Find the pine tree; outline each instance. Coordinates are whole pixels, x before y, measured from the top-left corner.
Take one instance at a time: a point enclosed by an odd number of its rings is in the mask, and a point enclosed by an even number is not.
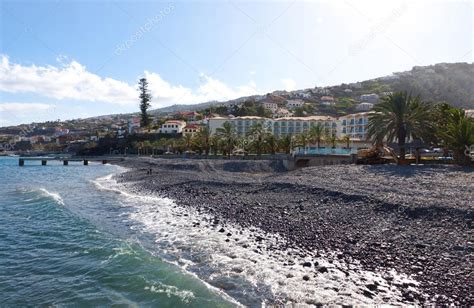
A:
[[[151,124],[151,120],[147,112],[148,108],[151,106],[150,103],[152,97],[151,96],[148,89],[148,83],[146,79],[147,78],[141,78],[139,81],[139,86],[140,96],[139,94],[140,101],[141,119],[140,123],[141,127],[146,127],[150,125]]]

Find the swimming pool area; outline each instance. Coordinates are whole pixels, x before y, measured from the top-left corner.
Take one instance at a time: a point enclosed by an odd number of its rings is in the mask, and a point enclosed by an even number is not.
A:
[[[331,148],[319,147],[321,148],[313,147],[308,147],[306,148],[298,148],[293,151],[294,156],[295,155],[348,155],[357,153],[357,149],[337,148]]]

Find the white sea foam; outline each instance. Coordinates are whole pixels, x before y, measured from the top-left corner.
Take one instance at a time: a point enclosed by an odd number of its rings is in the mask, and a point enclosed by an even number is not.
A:
[[[159,293],[166,294],[168,298],[173,296],[177,297],[182,301],[187,304],[193,299],[195,298],[195,296],[193,292],[188,290],[181,290],[174,286],[170,286],[162,283],[154,283],[149,286],[145,287],[144,289],[154,293]]]
[[[40,188],[39,190],[43,196],[49,197],[55,201],[57,203],[61,205],[64,205],[64,201],[61,196],[57,193],[51,192],[47,190],[44,188]]]
[[[269,298],[274,300],[285,299],[287,304],[311,305],[319,303],[332,304],[404,304],[400,290],[395,286],[407,282],[417,286],[416,282],[408,277],[391,270],[392,284],[383,278],[382,274],[363,270],[356,263],[350,264],[339,263],[328,256],[311,256],[296,249],[269,251],[265,247],[285,242],[280,236],[267,234],[255,228],[251,230],[229,225],[209,225],[211,217],[176,205],[173,200],[154,196],[145,196],[134,194],[130,185],[117,183],[110,175],[94,181],[99,189],[118,192],[124,196],[123,205],[134,207],[128,218],[138,223],[135,227],[146,233],[153,234],[162,254],[168,256],[169,260],[213,286],[233,297],[262,299]],[[304,261],[316,262],[328,269],[328,273],[320,273],[313,267],[309,268],[301,266]],[[367,290],[365,286],[373,283],[378,285],[378,291],[371,299],[363,294],[363,290]],[[263,240],[255,241],[256,236],[261,236]],[[309,277],[309,281],[304,281],[303,276]],[[226,232],[217,232],[223,227]],[[256,304],[244,302],[245,305]]]

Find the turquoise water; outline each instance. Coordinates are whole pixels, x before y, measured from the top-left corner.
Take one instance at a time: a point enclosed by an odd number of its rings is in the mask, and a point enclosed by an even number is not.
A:
[[[167,307],[183,306],[196,307],[222,307],[235,306],[227,296],[208,285],[173,262],[173,255],[166,258],[161,245],[155,244],[155,237],[142,230],[139,222],[128,219],[136,209],[117,192],[98,189],[94,179],[118,172],[118,167],[93,163],[88,166],[72,163],[68,166],[51,163],[46,166],[39,166],[39,162],[27,162],[27,166],[19,167],[16,158],[0,158],[0,306],[47,306],[51,305],[68,306],[108,306],[113,305]]]

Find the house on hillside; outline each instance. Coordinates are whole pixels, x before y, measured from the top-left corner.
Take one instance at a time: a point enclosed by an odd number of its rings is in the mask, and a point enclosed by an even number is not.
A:
[[[374,106],[374,104],[370,103],[363,102],[363,103],[358,104],[355,109],[357,110],[355,111],[363,112],[372,110]]]
[[[262,105],[265,109],[270,110],[273,114],[278,109],[278,105],[276,103],[270,102],[263,102]]]
[[[322,96],[320,100],[321,104],[327,106],[331,106],[335,105],[335,101],[334,97],[330,96]]]
[[[201,128],[201,126],[196,124],[187,124],[183,129],[182,134],[183,132],[183,136],[185,135],[189,135],[193,136],[199,132]]]
[[[377,94],[371,93],[373,94],[364,94],[360,96],[360,100],[361,102],[365,102],[374,104],[378,102],[379,100],[379,96]]]
[[[134,117],[130,119],[129,118],[127,125],[128,129],[128,133],[131,134],[133,133],[140,128],[140,118],[138,117]]]
[[[198,119],[200,115],[198,112],[192,111],[179,111],[181,112],[176,112],[175,115],[176,118],[181,118],[186,120],[187,121],[193,122],[197,120]]]
[[[288,100],[286,104],[286,107],[289,109],[301,108],[305,103],[301,100]]]
[[[182,133],[183,129],[186,125],[186,121],[176,120],[167,120],[166,122],[162,124],[160,128],[158,129],[158,133],[165,134],[178,134]]]

